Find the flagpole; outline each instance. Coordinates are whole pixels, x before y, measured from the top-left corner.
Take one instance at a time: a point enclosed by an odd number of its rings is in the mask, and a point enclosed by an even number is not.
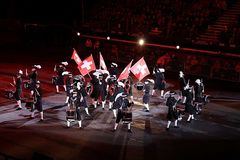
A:
[[[88,73],[90,72],[87,73],[90,78],[92,79],[91,75]]]

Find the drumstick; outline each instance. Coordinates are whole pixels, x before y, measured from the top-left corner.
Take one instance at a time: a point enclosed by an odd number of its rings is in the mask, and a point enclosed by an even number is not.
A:
[[[11,83],[9,84],[14,87],[15,87],[15,85]]]

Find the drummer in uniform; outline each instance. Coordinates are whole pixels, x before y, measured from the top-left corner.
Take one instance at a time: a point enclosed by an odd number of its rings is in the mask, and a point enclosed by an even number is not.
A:
[[[143,90],[143,103],[145,108],[143,109],[147,109],[144,111],[149,112],[149,108],[150,96],[150,82],[153,82],[149,79],[147,79],[146,81],[145,79]]]
[[[29,88],[32,96],[34,93],[34,91],[36,87],[37,79],[38,81],[38,76],[37,69],[41,69],[41,65],[33,65],[31,72],[32,71],[29,75],[27,69],[26,70],[26,77],[29,77],[30,81]]]
[[[113,131],[116,131],[119,124],[120,120],[123,120],[124,112],[125,111],[129,108],[130,108],[133,103],[130,103],[127,97],[127,94],[122,92],[116,95],[115,100],[113,104],[113,107],[117,109],[118,110],[117,115],[116,121],[114,127]],[[131,128],[131,122],[132,121],[128,122],[128,132],[132,133]]]
[[[174,95],[176,95],[176,92],[174,91],[170,91],[169,94],[170,96],[167,98],[166,105],[168,108],[167,119],[168,121],[166,129],[168,132],[171,122],[174,121],[174,128],[178,128],[178,115],[176,107],[176,105],[180,97],[178,95],[177,99]]]
[[[37,109],[39,111],[40,115],[40,121],[43,121],[43,113],[42,98],[42,90],[40,86],[40,81],[37,81],[36,84],[36,88],[34,88],[33,93],[34,100],[33,104],[34,102],[31,112],[32,112],[31,117],[32,118],[36,117],[35,116],[35,109]]]

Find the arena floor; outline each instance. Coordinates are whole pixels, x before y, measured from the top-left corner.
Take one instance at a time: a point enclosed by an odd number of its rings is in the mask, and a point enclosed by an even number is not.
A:
[[[109,159],[122,160],[165,159],[232,159],[239,156],[240,147],[240,96],[239,92],[235,92],[211,89],[206,88],[206,92],[211,95],[212,99],[203,110],[201,114],[196,116],[197,120],[195,120],[190,123],[186,123],[186,114],[179,123],[179,128],[175,128],[171,127],[169,131],[165,130],[167,122],[166,119],[167,108],[162,100],[157,96],[152,97],[150,105],[150,112],[144,112],[142,102],[142,93],[134,88],[134,99],[132,133],[127,133],[127,125],[121,123],[116,132],[112,132],[114,121],[112,112],[107,109],[108,104],[103,111],[100,106],[96,109],[90,107],[90,113],[93,119],[87,117],[82,109],[83,129],[79,129],[74,121],[69,129],[66,126],[65,114],[66,116],[65,93],[55,94],[55,89],[51,82],[54,64],[50,62],[41,62],[43,68],[39,71],[39,75],[44,94],[43,102],[44,108],[44,121],[39,123],[39,115],[34,119],[30,119],[30,112],[26,109],[16,111],[14,100],[10,100],[4,97],[4,91],[13,88],[8,82],[12,82],[12,76],[20,69],[25,70],[26,67],[30,70],[32,64],[24,63],[0,63],[0,88],[1,92],[0,101],[0,159],[7,157],[10,159],[22,159],[26,160],[30,159],[79,160],[105,160]],[[176,80],[168,80],[167,90],[176,88]],[[69,67],[74,68],[74,64]],[[78,72],[75,69],[74,73]]]

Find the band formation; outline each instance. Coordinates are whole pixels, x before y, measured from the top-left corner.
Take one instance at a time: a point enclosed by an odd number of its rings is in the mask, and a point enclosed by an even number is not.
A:
[[[166,83],[164,74],[165,70],[162,66],[156,65],[153,70],[152,74],[155,79],[146,79],[142,82],[143,79],[150,74],[146,63],[142,57],[141,59],[133,65],[132,64],[133,60],[127,65],[123,71],[119,74],[118,64],[112,62],[108,69],[101,54],[99,59],[99,69],[96,68],[92,55],[82,61],[78,55],[75,49],[73,49],[72,59],[76,62],[79,70],[81,74],[77,75],[73,75],[70,71],[67,70],[68,63],[64,61],[54,66],[54,70],[56,75],[52,77],[52,82],[56,87],[56,93],[59,93],[59,87],[63,87],[66,94],[66,98],[65,102],[67,107],[66,112],[66,123],[67,127],[71,127],[71,122],[76,121],[80,129],[82,126],[82,121],[80,109],[83,108],[85,111],[87,116],[92,117],[89,113],[89,106],[96,108],[99,106],[104,110],[107,105],[109,110],[112,110],[113,116],[116,120],[113,128],[113,132],[117,130],[118,125],[121,120],[128,126],[128,132],[132,132],[131,128],[131,124],[133,120],[132,115],[134,103],[133,87],[142,92],[142,103],[144,107],[143,112],[150,112],[151,105],[149,106],[151,96],[154,96],[162,100],[162,102],[168,107],[166,131],[168,131],[172,122],[174,122],[174,127],[178,129],[178,121],[182,120],[183,115],[188,115],[187,122],[190,122],[195,119],[195,115],[201,113],[201,111],[208,101],[208,96],[204,92],[203,80],[197,78],[192,86],[186,80],[182,71],[179,71],[179,89],[175,91],[174,90],[166,91]],[[28,108],[31,113],[31,118],[35,118],[36,111],[38,111],[40,115],[40,121],[44,120],[42,100],[42,93],[41,84],[38,77],[38,70],[41,69],[41,65],[33,65],[30,74],[26,68],[25,73],[27,80],[23,80],[22,78],[24,74],[22,70],[19,70],[15,77],[13,77],[13,86],[15,86],[15,90],[9,98],[12,98],[16,99],[17,105],[17,110],[21,110],[22,108],[21,96],[23,87],[29,91],[29,99],[25,100],[26,103],[25,107]],[[130,75],[131,71],[138,81],[134,83],[133,79]],[[89,96],[92,101],[89,105],[86,99],[87,99]]]

